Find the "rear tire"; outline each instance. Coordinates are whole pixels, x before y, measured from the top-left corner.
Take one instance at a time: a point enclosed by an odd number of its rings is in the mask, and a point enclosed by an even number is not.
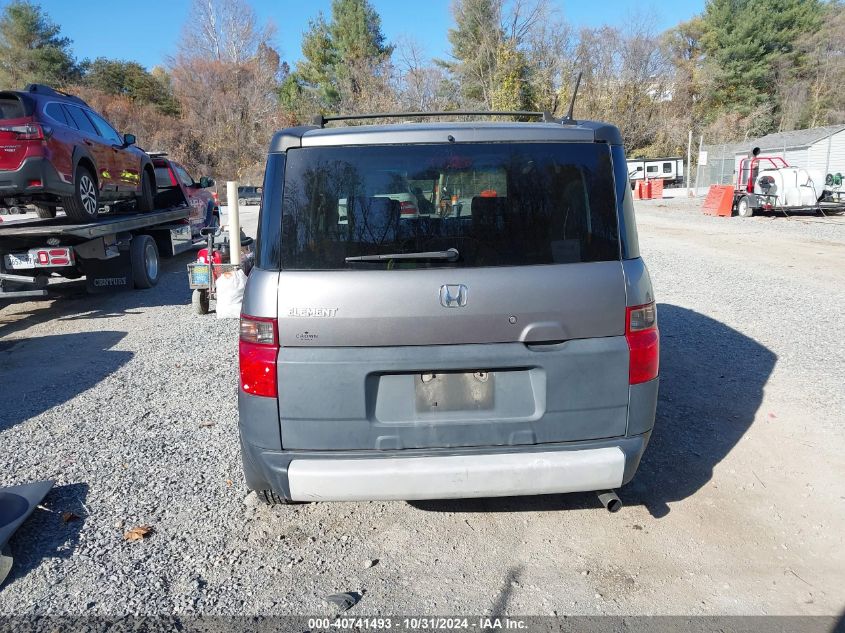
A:
[[[73,195],[63,198],[63,207],[67,216],[72,220],[80,222],[90,222],[97,218],[99,210],[99,194],[95,178],[89,169],[83,166],[77,166],[74,181],[74,191]]]
[[[56,218],[56,208],[42,205],[35,205],[36,211],[39,218]]]
[[[130,257],[135,288],[146,289],[154,287],[158,283],[160,270],[158,249],[154,239],[148,235],[142,234],[134,237],[130,244]]]
[[[154,209],[154,201],[155,195],[154,184],[148,170],[144,170],[142,178],[142,188],[140,193],[136,199],[137,210],[143,213],[149,212]]]
[[[257,490],[256,494],[259,500],[271,506],[278,505],[282,505],[290,503],[283,497],[281,497],[271,490]]]
[[[208,290],[200,289],[195,289],[192,294],[192,306],[197,314],[204,315],[208,313],[210,308],[210,299]]]

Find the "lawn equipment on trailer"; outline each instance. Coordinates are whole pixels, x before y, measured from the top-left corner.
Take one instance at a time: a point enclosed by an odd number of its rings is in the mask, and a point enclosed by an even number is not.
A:
[[[210,309],[210,301],[217,298],[217,282],[222,275],[234,273],[239,270],[243,271],[244,275],[248,275],[254,263],[254,239],[247,236],[241,230],[240,237],[240,249],[241,255],[239,264],[225,263],[230,257],[230,242],[228,234],[223,234],[222,228],[213,226],[201,229],[201,234],[207,238],[207,246],[199,250],[197,260],[187,266],[189,281],[189,285],[192,290],[192,304],[197,314],[207,314]],[[223,240],[214,239],[223,235]]]
[[[777,211],[782,213],[811,212],[818,214],[840,213],[845,211],[845,202],[834,184],[834,178],[830,174],[826,180],[822,174],[809,169],[791,166],[780,156],[760,156],[760,148],[754,148],[750,155],[740,161],[737,173],[737,181],[735,186],[733,207],[739,217],[750,217],[756,212],[768,212]]]

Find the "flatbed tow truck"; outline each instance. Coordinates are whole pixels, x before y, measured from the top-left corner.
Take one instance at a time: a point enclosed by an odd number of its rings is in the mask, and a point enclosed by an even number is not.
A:
[[[169,256],[184,252],[204,243],[202,238],[195,242],[188,219],[192,209],[186,204],[145,213],[111,211],[88,223],[74,223],[66,217],[8,220],[0,221],[0,300],[6,299],[47,296],[49,280],[53,275],[75,280],[85,275],[88,292],[98,293],[131,288],[151,288],[158,282],[160,270],[159,254]]]

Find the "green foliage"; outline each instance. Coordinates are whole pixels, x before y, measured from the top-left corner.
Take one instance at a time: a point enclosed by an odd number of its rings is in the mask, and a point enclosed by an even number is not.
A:
[[[30,83],[43,83],[55,86],[61,86],[77,78],[79,72],[70,51],[71,40],[60,36],[60,27],[50,21],[46,13],[37,5],[25,0],[16,0],[7,4],[0,18],[0,88],[11,89],[19,89]]]
[[[496,60],[500,45],[504,39],[504,34],[501,24],[501,2],[497,0],[459,0],[452,6],[456,27],[448,32],[452,60],[438,62],[444,67],[457,79],[463,99],[470,104],[483,104],[489,106],[492,101]]]
[[[347,63],[366,60],[377,60],[392,53],[393,48],[386,45],[384,36],[381,31],[381,18],[367,0],[332,0],[332,21],[330,27],[330,41],[337,54],[337,58]]]
[[[335,70],[338,64],[339,56],[331,35],[331,29],[323,15],[319,14],[316,20],[309,21],[309,30],[303,35],[302,46],[302,60],[298,62],[294,80],[298,88],[307,87],[316,92],[321,101],[327,106],[335,104],[339,98],[336,83],[336,74]],[[286,93],[292,96],[291,89],[293,85],[289,84]]]
[[[85,65],[84,82],[89,86],[107,94],[125,96],[134,101],[155,105],[162,114],[178,114],[178,104],[172,94],[169,77],[164,69],[158,68],[152,74],[136,62],[99,58]]]
[[[824,6],[820,0],[709,0],[703,15],[702,45],[714,77],[711,93],[707,96],[711,117],[723,111],[733,112],[746,116],[756,112],[759,125],[758,133],[770,131],[779,106],[776,97],[778,82],[793,79],[804,72],[805,58],[795,46],[801,34],[814,33],[820,28]],[[769,115],[759,114],[767,110]]]
[[[494,110],[527,110],[531,108],[532,103],[529,78],[530,72],[524,53],[516,49],[512,41],[501,43],[496,54],[496,66],[494,77],[491,105]]]
[[[392,54],[393,48],[385,43],[379,15],[367,0],[333,0],[331,20],[327,22],[322,14],[310,22],[302,41],[302,59],[297,65],[295,76],[284,84],[280,92],[282,100],[295,110],[301,108],[303,100],[314,101],[314,96],[323,109],[333,109],[341,102],[343,87],[354,92],[359,88],[351,72],[351,68],[374,67]]]

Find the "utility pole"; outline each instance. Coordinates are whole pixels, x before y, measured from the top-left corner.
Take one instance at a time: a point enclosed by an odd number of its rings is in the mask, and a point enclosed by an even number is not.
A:
[[[693,134],[692,129],[689,129],[688,143],[687,162],[685,172],[685,178],[687,186],[687,197],[692,197],[692,191],[690,185],[691,156],[691,151]]]
[[[700,174],[699,170],[701,165],[700,164],[703,146],[703,135],[701,135],[699,140],[698,157],[696,163],[696,175],[695,180],[694,195],[697,195],[698,188],[698,184],[700,179]]]

